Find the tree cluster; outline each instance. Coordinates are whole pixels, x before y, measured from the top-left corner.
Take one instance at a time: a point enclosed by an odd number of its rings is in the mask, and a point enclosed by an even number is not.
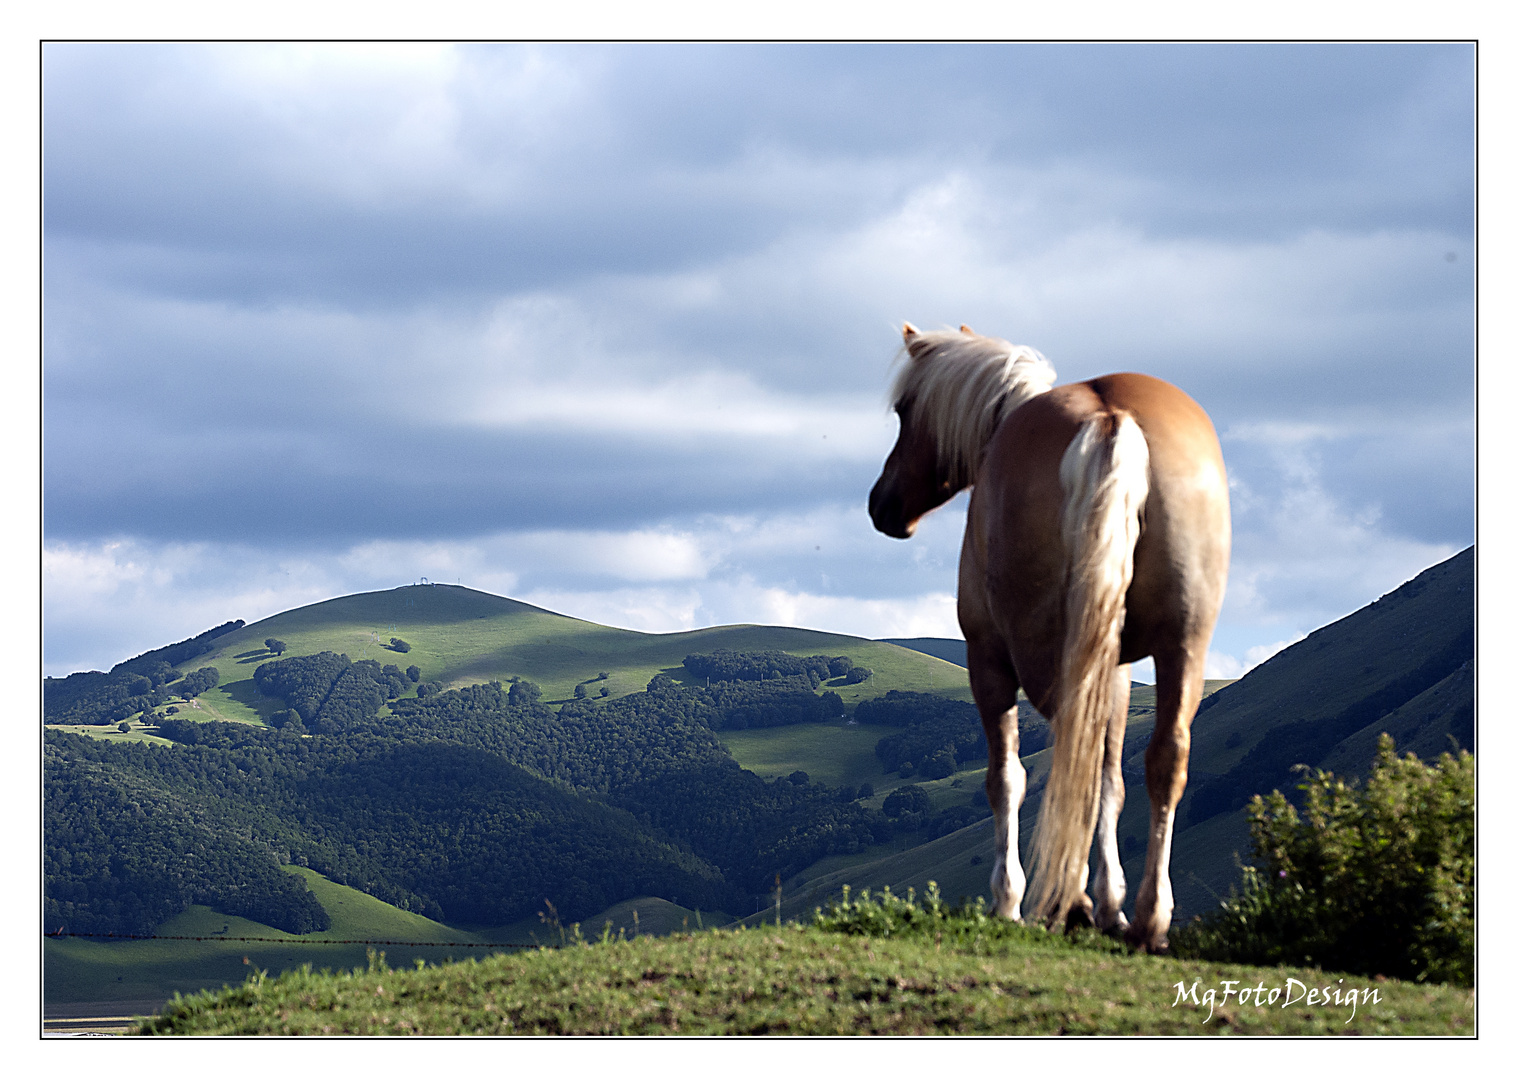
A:
[[[270,719],[275,726],[283,726],[298,717],[305,731],[316,734],[328,734],[352,728],[376,716],[381,707],[409,690],[413,681],[395,665],[369,660],[351,661],[346,655],[325,651],[318,654],[265,662],[254,671],[254,683],[261,693],[284,701],[291,709]]]
[[[876,746],[876,755],[888,771],[904,771],[902,775],[920,774],[931,780],[951,775],[964,763],[984,758],[988,752],[983,726],[974,704],[924,693],[892,690],[882,697],[859,702],[852,715],[859,723],[905,727],[905,731],[883,738]],[[1025,701],[1018,704],[1019,754],[1026,757],[1047,747],[1050,730],[1044,718]]]
[[[682,665],[694,676],[715,681],[756,681],[797,676],[815,677],[812,682],[813,688],[830,678],[844,675],[853,667],[847,656],[830,657],[818,655],[802,658],[777,650],[743,652],[726,649],[719,649],[709,654],[691,654],[685,657]]]
[[[141,932],[144,920],[161,921],[197,901],[234,911],[214,889],[157,890],[154,904],[123,905],[112,897],[151,893],[138,881],[100,875],[99,867],[158,862],[173,872],[184,852],[237,851],[241,877],[230,872],[231,856],[214,859],[229,894],[239,889],[248,902],[238,913],[303,933],[280,914],[282,899],[248,886],[252,870],[265,864],[303,888],[302,882],[276,870],[281,861],[302,864],[397,906],[439,919],[501,923],[527,916],[548,896],[572,919],[586,916],[630,895],[657,894],[712,908],[730,906],[735,896],[714,867],[654,834],[636,817],[529,772],[470,742],[417,736],[387,737],[383,728],[312,738],[247,725],[167,719],[159,730],[180,745],[108,744],[49,731],[47,740],[60,760],[86,763],[92,787],[130,792],[128,811],[106,810],[79,795],[79,786],[55,782],[45,839],[51,863],[45,891],[71,930]],[[176,848],[146,826],[151,820],[178,837]],[[104,816],[116,824],[102,831],[88,824]]]
[[[147,759],[146,747],[104,743],[78,736],[49,732],[44,747],[44,931],[53,932],[145,934],[192,903],[209,904],[224,912],[255,919],[295,934],[328,928],[329,917],[301,880],[280,870],[275,850],[217,819],[213,799],[195,798],[195,791],[138,770],[116,766],[109,758]]]
[[[711,706],[713,713],[711,726],[715,729],[737,730],[819,722],[841,718],[845,711],[842,699],[833,691],[816,694],[806,676],[791,676],[759,682],[715,682],[709,687],[691,689],[695,696]]]
[[[245,624],[244,620],[232,620],[186,640],[146,652],[115,665],[112,673],[124,671],[147,674],[156,666],[178,667],[195,658],[213,650],[215,639],[242,628]]]
[[[903,829],[926,829],[930,839],[936,839],[990,816],[986,806],[953,806],[935,812],[926,790],[914,784],[908,784],[894,790],[885,798],[882,809],[885,815]]]
[[[665,676],[655,676],[646,691],[603,702],[572,700],[555,713],[538,703],[514,706],[502,684],[488,684],[395,703],[391,728],[398,733],[425,730],[485,746],[517,764],[628,811],[717,867],[742,897],[761,890],[776,871],[788,874],[831,852],[855,850],[895,832],[884,817],[838,795],[838,791],[814,784],[770,783],[739,767],[711,733],[722,717],[707,688],[683,688]]]
[[[843,685],[861,682],[873,675],[871,669],[855,666],[847,656],[830,657],[822,655],[798,657],[777,650],[759,651],[739,651],[719,649],[710,654],[689,654],[682,664],[692,675],[717,682],[779,680],[792,677],[805,677],[814,690],[829,679],[840,679]]]
[[[145,673],[116,669],[109,673],[96,671],[75,673],[63,679],[47,678],[43,681],[43,723],[101,725],[117,723],[137,713],[162,705],[173,696],[165,685],[181,678],[181,673],[160,661],[143,665]]]
[[[200,694],[216,686],[219,682],[219,671],[216,667],[206,666],[198,669],[183,678],[176,687],[179,694],[187,700],[194,698]]]
[[[978,710],[970,703],[917,692],[891,691],[883,697],[859,702],[853,716],[859,723],[899,726],[906,730],[880,739],[874,753],[888,771],[900,771],[903,776],[919,773],[929,779],[938,779],[953,774],[960,764],[987,756],[987,746]]]

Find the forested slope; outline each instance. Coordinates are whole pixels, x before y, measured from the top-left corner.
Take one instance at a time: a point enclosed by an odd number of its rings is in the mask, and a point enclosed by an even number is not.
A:
[[[154,731],[174,744],[114,743],[51,730],[47,733],[46,916],[50,931],[141,933],[193,903],[209,904],[295,932],[320,927],[320,912],[277,867],[293,861],[408,910],[456,923],[500,925],[531,915],[549,900],[565,919],[578,919],[633,896],[657,896],[692,907],[747,912],[777,874],[787,877],[825,856],[853,852],[929,822],[924,807],[869,808],[858,789],[812,783],[803,775],[765,781],[734,762],[714,733],[723,729],[835,721],[844,708],[836,693],[821,686],[828,664],[854,671],[846,656],[802,658],[796,674],[778,673],[792,660],[767,653],[719,655],[739,678],[685,684],[660,674],[641,692],[611,699],[577,698],[553,709],[526,679],[399,698],[409,680],[396,670],[328,652],[263,662],[255,677],[263,692],[286,703],[267,726],[191,720],[186,712],[159,718]],[[931,708],[897,720],[934,728]],[[712,670],[710,654],[691,654],[691,670]]]

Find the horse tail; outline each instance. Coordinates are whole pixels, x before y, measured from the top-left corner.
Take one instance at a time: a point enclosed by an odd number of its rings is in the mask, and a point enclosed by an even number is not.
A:
[[[1051,721],[1054,738],[1053,759],[1032,844],[1030,867],[1036,872],[1025,909],[1030,921],[1050,925],[1060,922],[1083,890],[1098,805],[1106,733],[1111,709],[1114,671],[1119,663],[1126,594],[1133,577],[1133,555],[1140,531],[1140,517],[1149,492],[1149,449],[1142,431],[1129,414],[1119,411],[1086,419],[1065,452],[1060,469],[1063,503],[1061,528],[1065,552],[1065,635]]]

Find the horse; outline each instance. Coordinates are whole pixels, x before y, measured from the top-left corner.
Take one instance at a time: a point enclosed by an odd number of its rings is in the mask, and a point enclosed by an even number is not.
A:
[[[1165,952],[1173,905],[1169,865],[1175,814],[1186,785],[1191,723],[1203,693],[1204,661],[1226,584],[1231,538],[1226,472],[1213,424],[1199,405],[1178,388],[1151,376],[1123,372],[1056,387],[1054,369],[1038,351],[969,330],[922,332],[908,322],[903,329],[905,360],[890,392],[900,433],[868,498],[874,528],[891,537],[908,539],[923,516],[966,488],[972,488],[959,566],[958,617],[966,642],[969,680],[990,750],[985,788],[995,821],[995,856],[990,882],[996,914],[1049,928],[1091,925],[1146,952]],[[1121,762],[1133,661],[1152,656],[1157,686],[1155,726],[1143,757],[1150,808],[1145,866],[1131,926],[1123,912],[1126,884],[1119,858],[1117,825],[1125,794]],[[1017,700],[1019,688],[1051,725],[1052,763],[1030,849],[1031,889],[1018,856],[1018,817],[1027,777],[1018,755]],[[1091,898],[1085,894],[1094,835],[1097,855]]]

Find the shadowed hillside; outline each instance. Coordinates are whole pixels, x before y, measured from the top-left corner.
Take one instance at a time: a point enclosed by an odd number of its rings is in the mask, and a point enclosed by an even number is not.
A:
[[[1213,905],[1237,878],[1233,852],[1248,860],[1250,849],[1243,807],[1252,795],[1278,789],[1294,796],[1297,763],[1363,778],[1373,761],[1378,733],[1387,731],[1400,749],[1431,759],[1455,747],[1474,750],[1474,548],[1467,548],[1371,604],[1311,634],[1205,700],[1193,726],[1189,791],[1181,807],[1173,863],[1177,901],[1191,914]],[[1139,776],[1130,779],[1123,825],[1141,834],[1147,803]],[[1132,881],[1142,865],[1136,857],[1124,865]]]

